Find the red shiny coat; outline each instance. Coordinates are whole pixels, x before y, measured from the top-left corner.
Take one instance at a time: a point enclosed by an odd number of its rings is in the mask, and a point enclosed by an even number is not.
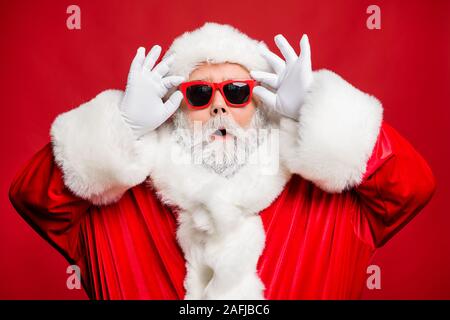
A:
[[[366,268],[376,248],[381,246],[415,216],[429,201],[435,189],[435,181],[430,169],[424,160],[405,139],[387,124],[383,124],[363,181],[357,188],[337,194],[326,193],[298,175],[293,176],[277,199],[261,213],[266,233],[266,245],[258,263],[258,272],[266,287],[265,294],[266,299],[338,299],[359,298],[367,277]],[[31,159],[15,178],[10,189],[10,199],[16,209],[29,224],[64,255],[72,263],[80,266],[84,286],[90,298],[99,299],[182,299],[184,295],[185,260],[175,237],[177,211],[162,204],[153,191],[144,184],[133,187],[115,204],[99,207],[75,196],[65,187],[59,167],[55,164],[50,143]]]

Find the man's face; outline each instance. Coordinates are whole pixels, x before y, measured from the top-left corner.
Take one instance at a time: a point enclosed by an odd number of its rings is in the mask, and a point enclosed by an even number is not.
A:
[[[248,127],[255,112],[256,105],[253,100],[248,104],[246,106],[237,108],[228,106],[220,91],[216,90],[213,97],[212,103],[206,109],[194,110],[188,108],[184,100],[181,105],[183,111],[191,122],[198,121],[205,123],[213,117],[222,115],[231,117],[241,128],[246,128]],[[243,67],[238,64],[231,63],[211,64],[207,64],[205,63],[195,69],[190,75],[188,81],[202,80],[205,81],[218,83],[227,80],[247,80],[251,79],[249,72]]]
[[[174,116],[174,132],[177,142],[183,145],[186,149],[193,153],[193,159],[197,159],[204,166],[223,176],[229,177],[235,174],[245,164],[252,153],[259,146],[258,130],[266,126],[266,118],[261,109],[256,107],[257,102],[253,100],[243,107],[231,107],[227,104],[220,91],[216,89],[210,105],[206,108],[195,110],[188,107],[184,100]],[[251,79],[247,70],[238,64],[223,63],[221,64],[203,64],[192,72],[188,81],[200,80],[218,83],[227,80],[247,80]]]

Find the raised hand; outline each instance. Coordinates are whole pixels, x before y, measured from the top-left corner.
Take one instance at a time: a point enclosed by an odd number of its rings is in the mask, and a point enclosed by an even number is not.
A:
[[[267,105],[283,115],[298,121],[300,107],[304,102],[305,95],[311,84],[313,79],[310,47],[307,35],[303,35],[300,42],[300,47],[301,53],[299,57],[282,34],[280,34],[275,37],[275,42],[285,59],[285,62],[278,56],[266,48],[261,46],[260,51],[261,53],[272,67],[275,73],[271,73],[260,71],[251,71],[251,76],[262,83],[274,89],[275,93],[261,86],[255,87],[253,92]]]
[[[170,76],[164,77],[168,72],[174,56],[169,56],[154,67],[155,64],[161,53],[161,47],[155,44],[146,57],[145,55],[145,48],[141,47],[137,50],[137,53],[131,64],[125,93],[120,108],[123,117],[138,138],[147,133],[157,128],[169,118],[176,110],[179,106],[183,97],[181,92],[177,90],[170,96],[168,100],[164,103],[162,99],[170,89],[177,86],[186,79],[179,76]]]

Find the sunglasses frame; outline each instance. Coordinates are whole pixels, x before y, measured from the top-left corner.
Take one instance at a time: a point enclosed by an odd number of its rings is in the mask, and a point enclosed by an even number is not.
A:
[[[218,83],[216,83],[200,80],[191,81],[182,83],[179,87],[183,95],[185,101],[187,105],[190,109],[197,110],[208,108],[211,104],[216,90],[219,90],[228,106],[238,108],[244,107],[249,104],[252,100],[253,89],[256,84],[256,80],[252,79],[248,79],[244,80],[228,80]],[[223,88],[226,85],[235,82],[240,82],[245,83],[249,86],[250,90],[249,96],[247,101],[241,104],[234,104],[230,102],[224,93]],[[211,86],[213,90],[211,96],[209,100],[206,104],[201,106],[197,106],[191,105],[187,97],[187,89],[194,85],[206,85]]]

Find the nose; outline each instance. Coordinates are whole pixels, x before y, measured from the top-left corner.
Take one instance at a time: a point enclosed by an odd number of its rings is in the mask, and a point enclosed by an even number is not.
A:
[[[210,112],[212,116],[227,115],[228,111],[228,108],[219,90],[218,89],[215,93],[211,106]]]
[[[227,113],[226,108],[219,106],[213,106],[211,109],[211,115],[214,116],[219,115],[223,115],[221,114],[226,115]]]

